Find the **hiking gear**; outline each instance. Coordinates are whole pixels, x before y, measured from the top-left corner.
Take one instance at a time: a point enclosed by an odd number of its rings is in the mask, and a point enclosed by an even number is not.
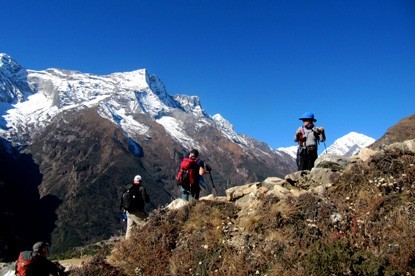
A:
[[[124,191],[121,197],[121,209],[128,210],[132,209],[132,208],[134,204],[133,202],[135,197],[130,190],[131,189],[128,189]]]
[[[18,259],[16,263],[16,275],[24,276],[27,275],[27,270],[30,265],[35,261],[34,259],[35,255],[34,252],[30,251],[22,251],[24,252],[20,252]]]
[[[136,175],[134,178],[134,181],[141,181],[142,179],[140,175]]]
[[[216,188],[215,186],[211,172],[211,168],[208,172],[209,172],[210,180],[212,184],[212,192],[213,196],[216,196],[217,194]],[[207,164],[206,167],[208,166]]]
[[[121,202],[120,207],[125,210],[129,212],[132,212],[140,210],[144,210],[144,208],[145,202],[149,202],[150,200],[148,195],[145,189],[142,185],[136,184],[132,184],[129,188],[124,191],[121,197]]]
[[[208,163],[207,165],[206,163],[205,168],[205,169],[207,172],[211,172],[212,169],[211,168]]]
[[[124,223],[127,219],[127,215],[125,210],[123,210],[122,213],[122,220]]]
[[[200,178],[199,171],[200,166],[197,163],[199,159],[185,158],[184,158],[181,163],[179,170],[177,174],[177,178],[178,184],[184,188],[185,190],[190,191],[191,186],[198,186],[199,188],[199,182]]]
[[[303,121],[306,120],[312,120],[314,122],[318,121],[314,118],[314,114],[310,112],[306,112],[298,119]]]
[[[329,153],[327,152],[327,148],[325,142],[323,140],[323,142],[325,149],[325,154]],[[324,139],[325,139],[325,138],[324,137]]]
[[[65,275],[65,269],[62,265],[57,262],[53,262],[49,260],[44,256],[36,252],[32,251],[24,251],[20,253],[18,259],[16,263],[16,275],[22,276],[37,275],[35,276],[54,275]]]
[[[317,146],[320,142],[324,142],[326,139],[325,132],[320,130],[321,129],[313,125],[311,127],[301,126],[297,131],[295,139],[299,144],[299,146]],[[312,134],[313,136],[310,135]],[[309,143],[306,142],[308,141]]]
[[[321,142],[323,142],[323,144],[326,140],[326,137],[324,128],[322,128],[320,129],[321,137]]]

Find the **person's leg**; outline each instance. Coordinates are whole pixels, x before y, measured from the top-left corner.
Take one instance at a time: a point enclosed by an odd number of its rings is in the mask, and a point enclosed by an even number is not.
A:
[[[296,158],[298,158],[297,163],[298,167],[298,171],[305,170],[307,169],[307,155],[300,155]]]
[[[127,224],[126,239],[130,238],[131,236],[132,229],[135,227],[141,227],[145,225],[145,223],[146,213],[141,211],[137,211],[131,213],[127,212]]]
[[[130,214],[133,216],[131,216],[134,222],[136,228],[137,227],[141,227],[145,225],[145,220],[147,216],[145,212],[143,211],[137,211]]]
[[[199,199],[200,191],[200,186],[198,185],[194,185],[192,186],[191,187],[191,195],[189,196],[190,200],[196,199],[197,200]]]
[[[317,152],[317,148],[316,147],[308,150],[307,154],[308,158],[307,163],[307,169],[310,170],[314,167],[315,160],[316,160],[318,156]]]
[[[125,238],[127,239],[131,237],[131,233],[132,229],[134,226],[134,221],[132,217],[132,213],[131,215],[128,211],[126,212],[127,218],[127,228]]]
[[[189,196],[190,198],[190,193],[181,186],[180,185],[181,198],[184,200],[188,201],[190,200]]]

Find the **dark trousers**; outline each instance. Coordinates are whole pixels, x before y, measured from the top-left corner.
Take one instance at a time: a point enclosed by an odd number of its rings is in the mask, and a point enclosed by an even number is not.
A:
[[[315,160],[316,160],[318,156],[317,151],[317,147],[313,146],[309,146],[311,147],[299,147],[297,153],[297,163],[298,171],[305,170],[311,170],[314,166]]]

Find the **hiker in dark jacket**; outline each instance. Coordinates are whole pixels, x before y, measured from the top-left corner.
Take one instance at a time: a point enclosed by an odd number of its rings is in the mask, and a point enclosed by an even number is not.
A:
[[[314,113],[306,112],[298,119],[303,121],[303,126],[299,127],[296,132],[294,139],[295,142],[298,142],[297,158],[297,162],[298,170],[311,170],[314,166],[315,161],[318,156],[318,142],[325,142],[325,131],[323,127],[316,127],[313,123],[317,121],[314,117]]]
[[[186,165],[184,164],[188,164],[191,172],[189,175],[190,181],[189,185],[180,185],[181,198],[187,201],[195,199],[198,200],[200,195],[200,189],[201,191],[200,184],[201,180],[204,174],[206,174],[210,171],[210,167],[205,168],[205,164],[199,157],[199,152],[195,149],[190,151],[188,158],[184,158],[179,169],[183,169]]]
[[[25,251],[21,252],[18,259],[16,263],[16,275],[39,276],[46,276],[53,275],[55,276],[66,275],[64,271],[66,269],[57,262],[53,262],[47,259],[49,252],[48,244],[44,242],[36,242],[33,247],[33,251]]]
[[[133,183],[129,189],[134,196],[134,203],[132,208],[126,211],[127,218],[127,222],[126,239],[132,236],[131,235],[132,228],[135,226],[143,226],[145,223],[145,219],[147,215],[144,209],[145,203],[149,203],[150,199],[147,193],[145,188],[142,184],[142,179],[140,175],[136,175],[134,178]]]

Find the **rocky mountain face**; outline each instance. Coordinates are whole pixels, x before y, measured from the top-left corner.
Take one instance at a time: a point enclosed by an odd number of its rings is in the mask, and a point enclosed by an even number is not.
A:
[[[21,247],[25,247],[40,239],[51,241],[52,251],[59,252],[72,247],[105,239],[123,231],[119,206],[119,195],[136,174],[141,174],[152,201],[148,210],[167,204],[179,195],[175,177],[180,161],[190,149],[195,148],[200,151],[202,159],[213,168],[212,175],[218,192],[223,195],[227,188],[252,181],[260,181],[271,175],[282,177],[295,170],[295,164],[289,155],[272,149],[266,144],[249,137],[235,133],[231,124],[218,114],[211,117],[202,108],[198,97],[182,95],[170,96],[160,79],[144,70],[100,76],[65,70],[49,69],[42,71],[26,70],[7,55],[0,53],[0,135],[1,139],[0,148],[2,167],[0,171],[1,195],[6,200],[1,203],[1,223],[6,226],[1,236],[2,256],[9,256]],[[207,181],[205,195],[211,193],[212,185]],[[38,231],[33,231],[32,225],[38,225]]]

